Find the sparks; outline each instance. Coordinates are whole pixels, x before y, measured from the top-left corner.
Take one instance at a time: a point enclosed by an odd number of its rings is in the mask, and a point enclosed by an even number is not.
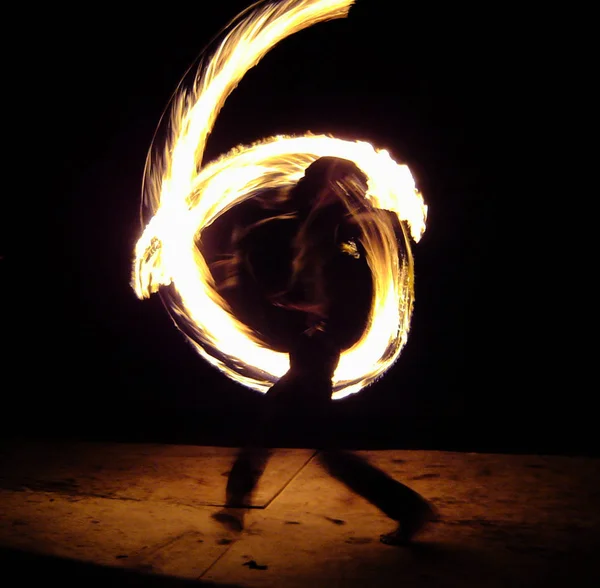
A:
[[[409,240],[418,241],[424,232],[427,208],[407,166],[396,163],[387,151],[376,149],[368,143],[348,141],[322,135],[281,136],[264,139],[251,146],[239,146],[211,163],[203,163],[204,148],[216,118],[226,99],[249,69],[255,66],[266,53],[285,37],[322,21],[346,17],[354,0],[286,0],[272,4],[257,4],[229,27],[215,53],[199,69],[191,89],[180,90],[171,104],[171,126],[162,157],[149,160],[145,174],[144,206],[149,220],[136,246],[132,285],[138,297],[145,298],[171,284],[178,296],[167,298],[173,315],[186,325],[185,334],[201,356],[235,381],[261,392],[266,392],[289,368],[289,355],[269,349],[250,329],[236,318],[217,291],[209,268],[195,241],[199,234],[223,213],[261,191],[295,185],[310,164],[320,157],[329,156],[347,159],[355,163],[368,177],[368,190],[365,196],[374,207],[393,211],[400,221],[404,237],[399,251],[397,239],[381,225],[366,233],[362,241],[373,277],[373,296],[368,324],[360,340],[343,353],[333,379],[334,400],[357,392],[377,379],[396,361],[407,339],[413,303],[413,263]]]

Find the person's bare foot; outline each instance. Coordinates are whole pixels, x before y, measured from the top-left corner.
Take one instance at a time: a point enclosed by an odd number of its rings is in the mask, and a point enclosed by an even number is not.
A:
[[[244,528],[244,512],[239,509],[226,508],[221,509],[219,512],[213,514],[212,518],[224,525],[228,530],[235,532],[241,532]]]
[[[427,526],[431,522],[439,519],[439,515],[436,509],[430,503],[423,501],[420,508],[405,519],[400,521],[397,529],[389,533],[381,534],[380,541],[387,545],[406,545],[413,541]]]

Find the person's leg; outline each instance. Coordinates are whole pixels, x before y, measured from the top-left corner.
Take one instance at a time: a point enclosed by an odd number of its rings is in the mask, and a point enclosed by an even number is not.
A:
[[[419,494],[371,464],[366,460],[352,452],[343,450],[331,450],[320,453],[320,460],[331,475],[342,482],[355,492],[365,498],[390,518],[398,523],[398,528],[392,532],[380,536],[381,542],[388,544],[404,544],[411,541],[419,532],[423,530],[427,523],[437,517],[437,513],[431,504]]]
[[[225,506],[213,517],[233,531],[241,531],[244,527],[244,519],[247,509],[252,506],[252,496],[270,457],[272,440],[269,433],[272,429],[271,422],[274,416],[268,392],[267,397],[261,398],[262,408],[249,436],[246,445],[239,450],[228,476],[226,488],[226,495]]]
[[[247,508],[251,506],[251,500],[252,494],[263,472],[270,455],[270,451],[267,447],[256,446],[242,448],[239,452],[230,472],[226,488],[226,503],[228,507],[241,508]]]

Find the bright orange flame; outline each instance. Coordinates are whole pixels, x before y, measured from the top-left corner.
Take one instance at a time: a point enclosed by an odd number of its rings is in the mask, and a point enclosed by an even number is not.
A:
[[[161,162],[151,162],[145,171],[146,205],[153,214],[135,248],[133,286],[139,298],[145,298],[163,286],[173,284],[180,300],[168,300],[173,312],[189,326],[186,336],[204,358],[234,380],[263,393],[289,369],[289,355],[267,348],[250,329],[238,321],[216,290],[210,270],[196,243],[197,236],[221,214],[261,191],[295,185],[310,164],[320,157],[331,156],[353,161],[368,177],[367,198],[374,207],[393,211],[401,222],[405,242],[400,252],[396,238],[385,221],[364,225],[362,242],[373,277],[373,297],[368,325],[359,341],[343,353],[333,378],[334,400],[357,392],[381,376],[396,360],[407,339],[413,303],[413,265],[409,235],[417,242],[424,231],[427,208],[407,166],[396,163],[385,150],[376,150],[369,143],[347,141],[328,136],[272,137],[251,146],[239,146],[217,160],[202,166],[205,143],[223,103],[246,72],[283,38],[321,21],[347,16],[352,0],[286,0],[256,9],[231,27],[213,56],[197,74],[192,90],[179,92],[172,103],[170,135]],[[219,351],[216,357],[208,351],[212,348]]]

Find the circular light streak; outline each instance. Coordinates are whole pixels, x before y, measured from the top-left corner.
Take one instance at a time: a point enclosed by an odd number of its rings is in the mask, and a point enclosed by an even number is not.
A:
[[[247,71],[283,38],[318,22],[347,16],[352,0],[287,0],[273,4],[258,3],[243,13],[227,29],[216,51],[198,70],[191,89],[179,89],[170,106],[170,132],[161,158],[149,158],[145,173],[143,206],[149,219],[136,246],[132,284],[138,297],[145,298],[160,289],[175,321],[202,357],[235,381],[264,393],[289,369],[289,355],[269,349],[252,330],[238,320],[216,290],[214,280],[196,241],[203,229],[232,207],[269,189],[284,188],[295,184],[310,164],[322,156],[352,160],[368,177],[368,189],[364,197],[373,211],[368,219],[358,219],[362,232],[361,240],[373,278],[373,296],[368,323],[360,340],[342,354],[333,379],[334,400],[355,393],[379,378],[396,360],[407,339],[414,298],[411,240],[418,241],[424,231],[427,208],[407,166],[395,162],[387,151],[373,148],[369,143],[318,135],[270,137],[249,146],[239,146],[214,161],[204,164],[203,155],[206,142],[222,104]],[[383,210],[394,212],[400,222],[401,238],[396,235]]]

